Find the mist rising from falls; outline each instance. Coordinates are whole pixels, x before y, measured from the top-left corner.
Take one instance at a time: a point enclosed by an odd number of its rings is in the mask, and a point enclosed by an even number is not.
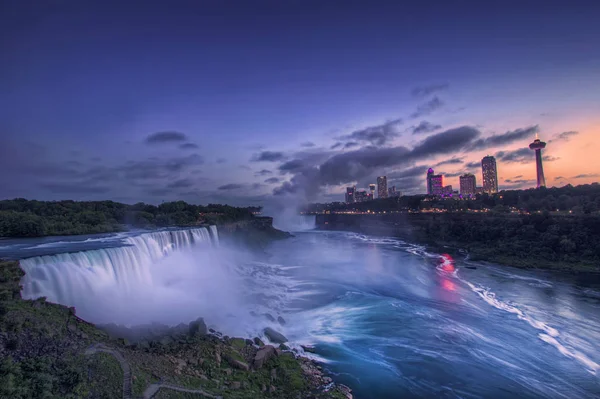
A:
[[[29,299],[45,296],[49,301],[75,307],[78,315],[87,320],[98,323],[114,323],[130,325],[154,322],[176,324],[193,320],[200,316],[205,317],[207,321],[224,327],[237,325],[243,329],[243,320],[248,314],[240,293],[240,276],[234,271],[240,252],[220,249],[217,227],[211,225],[210,229],[202,228],[147,233],[124,239],[127,246],[28,258],[20,262],[26,274],[23,280],[23,297]]]

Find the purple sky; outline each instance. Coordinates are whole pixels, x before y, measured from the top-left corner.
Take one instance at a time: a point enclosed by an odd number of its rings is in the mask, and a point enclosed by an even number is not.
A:
[[[0,88],[0,184],[2,198],[71,199],[111,199],[132,203],[181,199],[195,203],[222,202],[251,205],[270,201],[274,195],[292,195],[303,200],[341,200],[345,183],[365,187],[382,173],[404,193],[422,193],[428,166],[448,175],[448,182],[457,186],[459,172],[481,172],[469,165],[488,153],[497,155],[502,187],[531,187],[534,176],[533,155],[522,151],[538,132],[546,142],[548,185],[597,181],[600,164],[596,156],[600,101],[600,5],[596,2],[453,2],[345,1],[48,1],[8,0],[0,5]]]

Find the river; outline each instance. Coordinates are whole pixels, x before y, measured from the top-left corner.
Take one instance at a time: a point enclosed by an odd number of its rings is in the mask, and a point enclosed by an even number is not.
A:
[[[600,284],[592,279],[489,265],[427,252],[424,247],[391,238],[379,238],[344,232],[303,231],[269,246],[267,259],[253,257],[245,251],[219,244],[215,232],[206,230],[175,239],[177,232],[143,233],[34,240],[7,240],[0,242],[0,256],[25,258],[24,296],[46,295],[49,299],[76,307],[79,315],[96,322],[139,323],[154,321],[176,324],[204,316],[208,323],[231,335],[260,335],[265,325],[274,327],[288,337],[293,347],[314,346],[314,355],[338,381],[352,387],[356,398],[597,398],[600,393]],[[262,317],[264,313],[285,318],[284,326]]]

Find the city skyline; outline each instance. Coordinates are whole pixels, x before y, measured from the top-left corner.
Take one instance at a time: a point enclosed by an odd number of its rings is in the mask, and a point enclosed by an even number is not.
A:
[[[424,4],[324,2],[272,3],[225,5],[173,1],[167,5],[150,1],[142,8],[129,3],[63,1],[60,6],[29,7],[26,2],[4,1],[0,27],[4,40],[0,45],[6,60],[0,66],[0,83],[6,88],[0,95],[0,167],[11,172],[0,175],[3,198],[100,200],[107,199],[130,203],[183,200],[194,203],[225,202],[234,205],[288,204],[335,200],[348,184],[366,187],[381,175],[405,194],[425,192],[424,170],[432,166],[456,190],[461,174],[476,171],[482,157],[489,154],[497,158],[499,190],[536,185],[535,157],[528,145],[538,132],[548,145],[542,152],[546,187],[599,181],[600,123],[600,57],[595,49],[600,36],[594,5],[567,7],[521,5],[517,14],[505,6],[476,2],[460,8],[440,1],[434,8]]]

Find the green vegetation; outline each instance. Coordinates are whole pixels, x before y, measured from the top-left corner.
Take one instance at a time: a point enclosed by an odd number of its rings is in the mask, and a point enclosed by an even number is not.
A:
[[[486,260],[519,267],[552,268],[571,270],[592,271],[600,270],[600,215],[574,215],[552,214],[548,212],[529,214],[470,213],[449,212],[447,213],[400,213],[367,215],[363,214],[331,214],[317,215],[317,223],[321,228],[357,231],[370,234],[396,236],[409,240],[426,243],[440,247],[446,245],[467,249],[473,260]]]
[[[75,315],[74,309],[46,302],[43,298],[36,300],[22,300],[19,283],[23,273],[17,262],[0,262],[0,398],[29,399],[121,398],[123,393],[124,373],[117,356],[130,368],[133,397],[139,398],[152,384],[163,383],[155,397],[160,398],[198,398],[203,396],[196,393],[185,393],[169,389],[169,385],[185,389],[194,389],[225,398],[249,399],[260,398],[303,398],[340,399],[349,397],[347,388],[335,386],[325,393],[322,388],[329,380],[307,359],[297,358],[290,352],[279,353],[270,346],[271,354],[261,366],[253,363],[259,348],[240,338],[228,339],[206,334],[205,330],[186,327],[165,340],[158,339],[127,345],[123,339],[113,338],[95,326],[80,319]]]
[[[50,202],[20,199],[0,201],[0,237],[35,237],[51,235],[68,235],[106,233],[126,230],[128,225],[139,228],[152,228],[174,226],[191,226],[203,223],[215,224],[253,218],[253,212],[257,212],[261,209],[252,207],[246,208],[233,207],[226,205],[210,204],[206,206],[194,205],[181,201],[165,203],[158,206],[141,203],[130,205],[109,201],[92,201],[88,202],[66,201],[56,201]]]

